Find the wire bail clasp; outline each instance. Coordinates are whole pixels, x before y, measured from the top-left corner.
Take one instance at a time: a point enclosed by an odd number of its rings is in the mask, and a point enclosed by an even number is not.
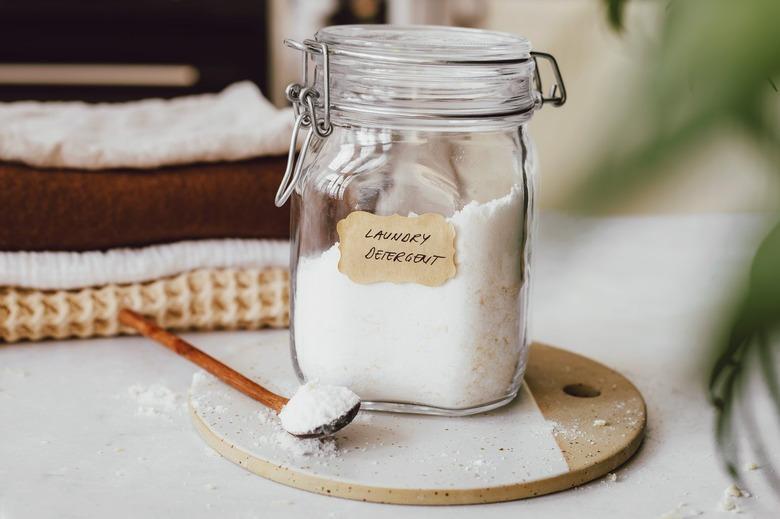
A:
[[[554,106],[558,107],[563,105],[567,101],[567,96],[565,87],[561,72],[556,59],[552,54],[542,52],[534,51],[531,52],[534,62],[534,76],[536,87],[540,94],[539,101],[543,106],[546,103],[550,103]],[[545,97],[544,92],[544,88],[539,70],[538,61],[540,58],[546,60],[551,66],[555,79],[555,83],[550,90],[549,96]]]
[[[290,83],[285,90],[286,98],[291,102],[295,116],[288,156],[287,166],[275,198],[275,205],[279,207],[283,206],[289,198],[300,180],[304,161],[314,135],[320,138],[325,138],[331,134],[333,129],[330,119],[330,87],[329,52],[327,44],[307,39],[302,43],[286,38],[284,45],[302,52],[302,83]],[[322,54],[323,86],[322,93],[315,89],[314,83],[316,78],[309,82],[309,59],[312,54]],[[309,128],[297,158],[295,153],[299,134],[301,128]],[[322,106],[322,117],[317,119],[317,107]],[[322,102],[318,103],[321,98]]]

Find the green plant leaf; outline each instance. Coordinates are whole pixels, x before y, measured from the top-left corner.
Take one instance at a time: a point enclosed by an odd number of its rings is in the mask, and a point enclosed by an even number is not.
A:
[[[753,0],[749,3],[726,0],[688,0],[674,3],[672,8],[663,10],[664,2],[658,2],[666,19],[658,43],[649,54],[633,105],[622,110],[623,117],[617,118],[609,141],[610,145],[592,167],[586,181],[575,193],[571,201],[574,208],[590,210],[608,207],[640,192],[642,188],[664,178],[670,170],[662,166],[687,155],[699,144],[723,128],[743,130],[754,141],[770,141],[773,147],[780,148],[778,124],[780,118],[767,113],[767,106],[778,98],[770,79],[780,76],[780,35],[776,21],[780,19],[780,2],[773,0]],[[625,136],[641,134],[638,145]]]
[[[716,409],[716,437],[721,448],[721,454],[730,473],[736,477],[738,460],[734,435],[734,406],[738,398],[738,392],[749,374],[748,367],[759,365],[763,381],[771,398],[780,424],[780,384],[774,364],[773,346],[768,338],[771,331],[780,329],[780,276],[777,271],[780,261],[780,222],[778,222],[759,247],[754,258],[748,285],[734,315],[731,320],[726,338],[718,344],[715,350],[716,358],[711,371],[709,386],[710,398]],[[769,466],[765,472],[769,478],[778,481],[776,468]],[[759,434],[753,434],[752,442],[758,442]]]
[[[669,176],[673,170],[666,166],[685,157],[721,130],[738,131],[780,174],[780,122],[776,81],[780,74],[780,1],[685,0],[658,6],[664,13],[663,27],[656,46],[647,55],[634,104],[623,111],[624,115],[617,120],[607,147],[571,200],[571,207],[591,211],[602,210],[640,193],[645,188]],[[774,365],[777,343],[769,342],[780,329],[780,226],[779,222],[761,244],[754,257],[748,285],[737,299],[739,303],[721,340],[712,346],[713,361],[709,385],[710,397],[717,414],[715,431],[725,464],[732,475],[737,476],[737,446],[733,416],[748,377],[758,373],[772,400],[780,429],[780,382]],[[606,0],[609,23],[616,28],[622,27],[626,1]],[[776,466],[763,471],[780,493],[780,480]],[[751,434],[754,445],[761,451],[760,434]],[[748,431],[756,431],[751,415]]]
[[[614,29],[619,31],[623,29],[623,23],[624,7],[628,0],[605,0],[606,3],[608,19],[610,24]]]

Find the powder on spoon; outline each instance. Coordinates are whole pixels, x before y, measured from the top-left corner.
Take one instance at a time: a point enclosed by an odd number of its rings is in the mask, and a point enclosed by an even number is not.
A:
[[[329,424],[344,416],[360,402],[359,398],[351,391],[345,387],[320,384],[311,380],[300,387],[279,414],[283,428],[291,434],[307,434],[324,425]]]

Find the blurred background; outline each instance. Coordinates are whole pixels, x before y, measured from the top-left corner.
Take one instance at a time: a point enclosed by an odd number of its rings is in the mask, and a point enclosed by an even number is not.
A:
[[[320,26],[348,23],[446,24],[499,30],[526,35],[536,49],[555,54],[570,90],[566,110],[547,110],[532,120],[532,133],[541,152],[541,209],[565,210],[573,190],[610,142],[610,127],[616,114],[632,104],[632,78],[637,78],[648,45],[657,40],[664,2],[630,2],[626,8],[623,32],[610,28],[604,0],[174,0],[0,0],[0,102],[26,99],[111,101],[218,91],[239,79],[251,79],[275,105],[284,106],[283,87],[298,76],[299,55],[281,45],[285,37],[300,39],[312,36]],[[771,174],[769,165],[738,134],[719,129],[719,134],[698,149],[663,167],[675,170],[629,201],[609,206],[612,213],[673,213],[771,210],[778,203],[780,176]]]
[[[659,215],[697,213],[689,218],[656,218],[672,230],[681,220],[707,220],[705,213],[733,213],[712,222],[742,222],[734,213],[749,213],[761,226],[727,228],[722,240],[715,234],[690,237],[691,251],[703,237],[736,254],[745,235],[764,233],[764,220],[774,219],[775,226],[755,252],[752,271],[734,281],[728,271],[707,274],[734,306],[726,318],[720,309],[702,310],[716,339],[706,339],[711,355],[699,359],[702,366],[711,365],[710,400],[719,412],[717,434],[721,446],[731,446],[728,419],[743,376],[760,366],[776,412],[780,409],[780,389],[776,351],[780,334],[780,174],[780,30],[780,0],[771,0],[265,0],[0,0],[0,102],[27,100],[110,102],[220,91],[239,81],[250,80],[278,107],[285,106],[284,86],[299,79],[299,54],[283,46],[283,38],[306,39],[324,25],[357,23],[434,24],[482,28],[524,35],[536,49],[556,56],[568,88],[568,101],[562,110],[544,110],[531,120],[531,133],[539,149],[541,210],[564,212],[585,209],[608,214]],[[106,172],[37,169],[0,160],[0,204],[6,211],[0,226],[6,252],[26,268],[25,250],[81,251],[176,242],[185,239],[245,238],[268,239],[288,236],[287,212],[272,208],[273,193],[286,163],[286,138],[274,152],[254,160],[160,168],[141,174],[131,169]],[[14,321],[22,295],[40,304],[40,294],[8,282],[5,311],[0,303],[0,323]],[[88,336],[79,322],[58,336],[48,329],[35,336],[26,332],[43,323],[30,311],[30,321],[9,329],[25,331],[10,338]],[[16,134],[35,134],[32,116],[19,118],[3,142],[13,143]],[[285,325],[287,300],[275,302],[274,324]],[[718,268],[709,255],[701,257],[701,268]],[[736,472],[736,455],[726,454],[731,472]],[[780,471],[766,471],[780,489]],[[87,231],[82,241],[74,243],[74,230]],[[71,241],[53,245],[51,235]],[[75,126],[65,119],[63,135]],[[249,115],[248,129],[259,118]],[[94,320],[108,323],[115,315]],[[118,334],[115,326],[102,335]]]

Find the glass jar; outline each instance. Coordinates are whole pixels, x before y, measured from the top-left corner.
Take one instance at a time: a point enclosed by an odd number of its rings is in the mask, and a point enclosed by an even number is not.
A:
[[[287,88],[296,116],[288,167],[277,197],[277,206],[292,197],[291,312],[290,334],[292,358],[299,380],[347,386],[361,397],[365,409],[451,415],[465,415],[490,410],[513,400],[520,388],[527,358],[529,267],[533,229],[535,160],[526,122],[544,103],[564,104],[565,92],[555,60],[550,55],[531,52],[529,41],[514,35],[470,29],[422,26],[406,27],[376,26],[332,26],[319,31],[313,40],[285,42],[303,53],[303,82]],[[550,97],[543,97],[536,62],[541,56],[550,62],[557,82]],[[307,130],[297,157],[298,132]]]

